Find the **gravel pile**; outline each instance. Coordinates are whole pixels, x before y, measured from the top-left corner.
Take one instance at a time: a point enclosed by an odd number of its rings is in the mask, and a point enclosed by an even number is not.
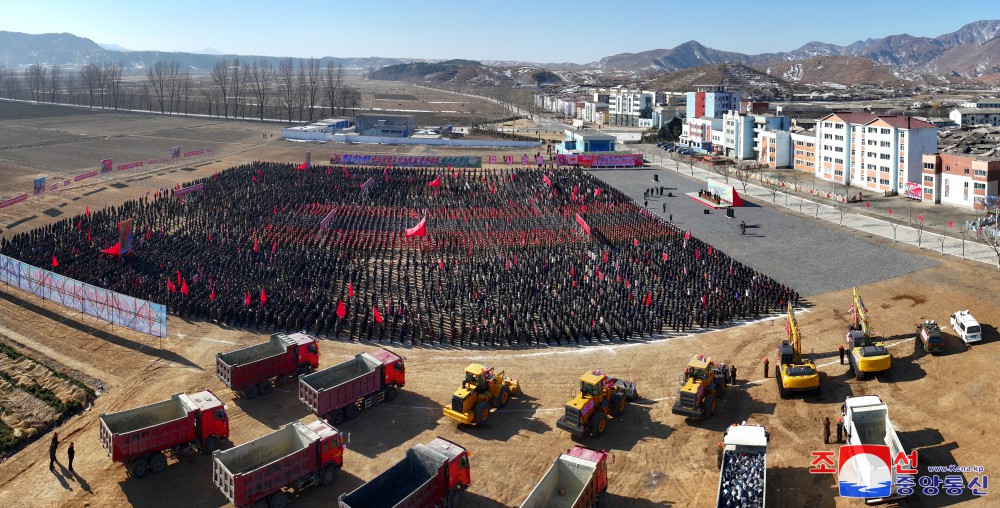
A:
[[[719,508],[764,508],[764,471],[765,463],[763,454],[757,453],[735,453],[731,452],[726,454],[723,466],[721,485],[721,495],[719,499]]]

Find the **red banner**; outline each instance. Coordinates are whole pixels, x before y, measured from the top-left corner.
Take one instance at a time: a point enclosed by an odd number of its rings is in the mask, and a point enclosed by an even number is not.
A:
[[[183,157],[197,156],[203,154],[207,151],[203,149],[199,149],[201,150],[196,150],[192,151],[184,152]]]
[[[118,170],[126,170],[135,168],[140,167],[141,167],[145,164],[141,161],[136,161],[138,162],[135,162],[124,164],[119,165],[115,168]]]
[[[29,197],[26,193],[0,202],[0,208],[4,208],[8,206],[12,205],[25,200]]]
[[[98,175],[98,171],[93,171],[91,172],[85,173],[75,176],[73,180],[76,182],[93,177],[97,176]]]
[[[559,165],[579,166],[584,168],[599,167],[643,167],[643,154],[639,153],[635,154],[603,154],[591,153],[589,154],[561,154],[557,156],[557,161]]]

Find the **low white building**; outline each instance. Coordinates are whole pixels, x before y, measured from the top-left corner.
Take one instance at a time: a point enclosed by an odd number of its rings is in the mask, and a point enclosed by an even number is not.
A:
[[[954,108],[949,114],[949,118],[958,125],[963,127],[968,126],[986,125],[995,127],[1000,125],[1000,108]]]

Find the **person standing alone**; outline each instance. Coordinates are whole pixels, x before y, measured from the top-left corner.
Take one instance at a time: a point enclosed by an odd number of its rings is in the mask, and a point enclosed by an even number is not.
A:
[[[50,464],[49,469],[54,471],[54,465],[56,461],[56,453],[58,445],[58,432],[54,433],[50,443],[50,448],[49,452],[50,456]]]
[[[68,456],[68,468],[70,472],[73,472],[73,462],[75,454],[74,444],[72,441],[69,445],[67,452]]]

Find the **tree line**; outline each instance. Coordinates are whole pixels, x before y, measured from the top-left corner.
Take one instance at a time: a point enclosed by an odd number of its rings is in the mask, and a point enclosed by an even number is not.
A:
[[[275,66],[270,60],[242,61],[238,58],[218,60],[208,75],[193,73],[182,68],[177,61],[157,61],[140,73],[127,73],[120,62],[88,63],[75,70],[56,64],[49,66],[35,63],[22,70],[10,69],[0,64],[0,92],[5,98],[119,110],[138,110],[172,115],[202,114],[227,118],[297,121],[312,121],[330,115],[355,113],[361,102],[361,91],[347,81],[342,65],[329,63],[324,67],[314,58],[297,60],[289,57],[280,59]]]

